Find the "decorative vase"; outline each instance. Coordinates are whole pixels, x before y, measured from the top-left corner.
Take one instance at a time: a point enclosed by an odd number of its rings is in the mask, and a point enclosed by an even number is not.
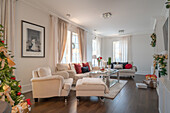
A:
[[[100,61],[98,61],[98,67],[100,67]]]

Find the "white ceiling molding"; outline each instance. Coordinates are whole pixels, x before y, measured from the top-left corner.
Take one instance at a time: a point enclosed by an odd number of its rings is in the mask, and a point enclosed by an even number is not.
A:
[[[124,29],[125,30],[125,34],[132,34],[130,33],[136,34],[140,34],[144,32],[142,31],[147,31],[143,34],[149,33],[147,32],[153,31],[154,22],[153,18],[158,17],[156,16],[161,16],[161,13],[164,13],[163,10],[165,2],[164,1],[166,0],[120,0],[122,1],[116,0],[108,0],[107,2],[104,0],[83,0],[85,1],[77,0],[25,0],[25,1],[29,2],[36,7],[40,6],[40,10],[46,10],[48,13],[58,15],[56,16],[65,20],[86,30],[93,33],[92,31],[96,28],[99,33],[98,32],[97,35],[102,36],[111,36],[117,34],[120,29]],[[102,16],[102,15],[105,12],[111,12],[112,14],[111,18],[105,19]],[[67,19],[66,14],[70,14],[71,16]],[[140,33],[138,32],[141,31]]]
[[[26,0],[18,0],[22,2],[23,2],[32,7],[44,12],[45,13],[49,13],[47,14],[52,15],[62,19],[70,24],[75,25],[73,26],[79,27],[83,29],[88,32],[92,32],[90,31],[86,28],[71,21],[67,19],[62,17],[63,16],[60,16],[47,8],[44,6],[41,5],[43,4],[36,5],[38,4],[37,1],[34,0],[34,3],[30,1]]]

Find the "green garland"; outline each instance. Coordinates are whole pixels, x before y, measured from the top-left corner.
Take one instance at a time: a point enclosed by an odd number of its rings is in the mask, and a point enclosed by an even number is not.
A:
[[[169,9],[170,7],[170,0],[167,0],[169,1],[164,4],[166,4],[166,8]]]
[[[164,61],[168,59],[168,55],[164,55],[160,54],[161,55],[156,54],[152,57],[154,58],[154,62],[157,64],[159,64],[160,71],[159,71],[162,76],[166,76],[167,74],[167,68],[166,70],[167,63],[168,62]]]
[[[154,32],[151,36],[151,38],[152,40],[150,45],[153,47],[157,46],[156,45],[156,34]]]

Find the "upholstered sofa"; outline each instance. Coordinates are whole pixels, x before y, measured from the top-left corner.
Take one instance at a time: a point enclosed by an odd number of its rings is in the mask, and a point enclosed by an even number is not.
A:
[[[137,72],[137,67],[132,65],[134,64],[133,63],[123,62],[115,62],[111,63],[111,69],[114,69],[114,65],[117,64],[122,64],[123,66],[123,68],[122,69],[118,69],[119,71],[119,76],[128,77],[135,77],[135,73]],[[131,64],[132,66],[133,67],[129,69],[125,69],[125,65],[127,64]]]
[[[66,72],[61,73],[63,74],[51,74],[51,71],[49,67],[42,67],[32,71],[33,78],[31,79],[32,85],[32,91],[33,97],[37,103],[39,97],[40,98],[44,98],[58,96],[65,97],[65,101],[66,101],[66,97],[68,96],[72,86],[73,80],[72,78],[69,78],[69,74]]]
[[[63,75],[63,73],[68,73],[70,78],[73,78],[73,84],[76,84],[77,80],[80,79],[84,78],[85,77],[89,77],[89,72],[85,73],[77,74],[75,68],[74,69],[74,64],[73,63],[71,64],[57,64],[56,66],[56,70],[55,74],[59,75]],[[92,65],[90,61],[89,63],[91,72],[92,71],[100,69],[98,68],[100,67],[92,67]]]

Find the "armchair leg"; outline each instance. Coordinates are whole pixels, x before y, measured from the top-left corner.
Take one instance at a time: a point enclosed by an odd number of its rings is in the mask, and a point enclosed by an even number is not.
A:
[[[37,102],[38,102],[38,98],[34,98],[34,101]]]
[[[79,96],[76,97],[77,99],[78,102],[80,99],[80,97]]]
[[[67,97],[65,95],[64,98],[65,103],[67,103]]]
[[[104,97],[99,97],[100,100],[103,104],[104,100]]]

